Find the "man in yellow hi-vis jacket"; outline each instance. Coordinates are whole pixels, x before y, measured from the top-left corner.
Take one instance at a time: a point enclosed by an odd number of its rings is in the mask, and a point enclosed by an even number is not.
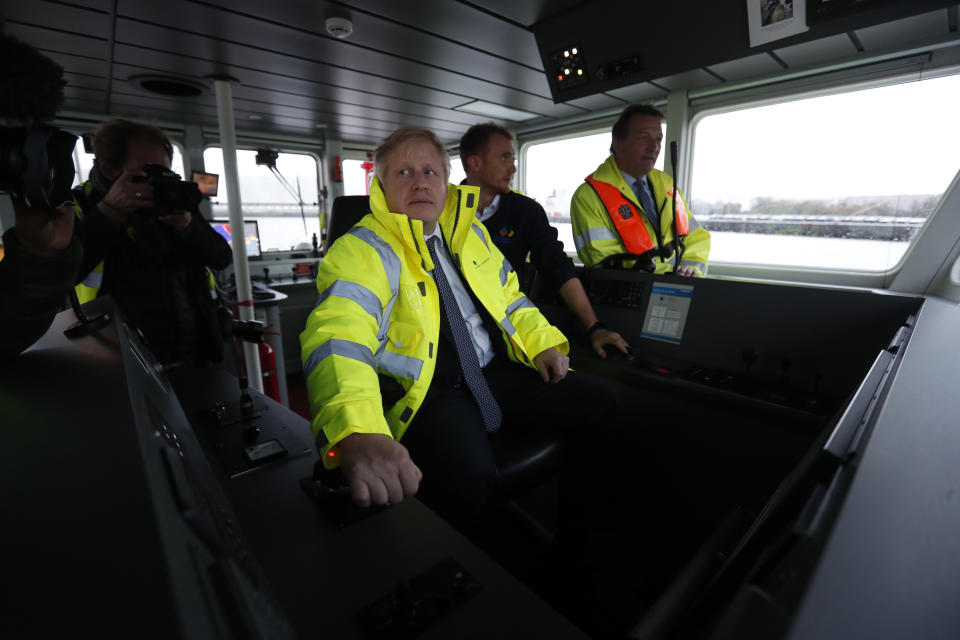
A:
[[[341,465],[356,504],[397,502],[414,493],[450,519],[467,523],[491,494],[496,473],[490,442],[499,430],[541,427],[577,432],[607,420],[617,401],[607,387],[580,374],[568,376],[567,340],[519,290],[516,274],[475,218],[478,191],[475,187],[448,185],[449,159],[443,146],[431,131],[407,126],[388,137],[374,155],[377,177],[371,188],[370,213],[332,245],[319,268],[317,285],[321,298],[301,335],[302,355],[318,447],[327,467]]]
[[[575,244],[581,259],[586,266],[599,266],[606,258],[623,254],[642,255],[658,274],[676,271],[678,275],[701,277],[706,275],[710,246],[710,233],[691,216],[681,193],[674,194],[675,185],[670,175],[653,168],[661,150],[663,113],[650,105],[630,105],[623,111],[612,129],[611,156],[575,190],[571,203],[571,214]],[[678,266],[676,256],[679,246],[682,256]],[[629,260],[622,266],[631,267],[635,261]],[[676,211],[671,213],[675,195]]]

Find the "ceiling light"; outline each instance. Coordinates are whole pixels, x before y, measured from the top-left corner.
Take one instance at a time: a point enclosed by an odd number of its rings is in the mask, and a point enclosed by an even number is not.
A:
[[[513,121],[524,121],[539,117],[541,115],[479,100],[455,107],[454,109],[459,111],[487,116],[504,120]]]
[[[150,93],[170,97],[195,97],[209,92],[209,87],[204,83],[198,80],[157,74],[132,75],[128,78],[128,82]]]

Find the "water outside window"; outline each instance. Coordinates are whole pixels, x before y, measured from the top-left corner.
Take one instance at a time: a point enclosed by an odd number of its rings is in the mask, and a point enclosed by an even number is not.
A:
[[[960,167],[960,120],[955,116],[960,99],[960,76],[952,76],[782,103],[707,116],[696,125],[690,194],[693,214],[713,234],[711,262],[762,264],[884,272],[897,264]]]
[[[275,166],[294,192],[289,192],[267,167],[255,164],[256,150],[237,150],[237,158],[240,190],[244,219],[258,221],[262,251],[301,249],[311,248],[312,234],[319,236],[318,165],[316,159],[309,154],[280,152]],[[208,147],[204,152],[205,171],[221,175],[218,196],[211,200],[214,218],[228,218],[226,186],[224,178],[221,147]],[[304,206],[298,203],[297,190]]]
[[[584,181],[610,154],[611,135],[609,128],[602,132],[532,145],[525,149],[526,175],[524,192],[543,206],[550,222],[558,231],[558,236],[568,253],[576,254],[570,218],[570,204],[573,193]],[[661,152],[655,167],[662,170],[665,154]]]

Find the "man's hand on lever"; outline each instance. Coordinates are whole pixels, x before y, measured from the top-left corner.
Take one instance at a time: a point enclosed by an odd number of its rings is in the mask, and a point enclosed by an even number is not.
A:
[[[341,460],[342,472],[350,487],[353,502],[362,507],[401,502],[405,496],[417,493],[422,476],[420,469],[413,463],[406,448],[389,436],[380,434],[353,433],[335,445],[335,449]]]
[[[633,356],[628,344],[619,333],[607,329],[601,328],[593,331],[590,335],[591,346],[600,358],[605,359],[607,356],[603,346],[610,345],[618,349],[630,358],[634,357]]]

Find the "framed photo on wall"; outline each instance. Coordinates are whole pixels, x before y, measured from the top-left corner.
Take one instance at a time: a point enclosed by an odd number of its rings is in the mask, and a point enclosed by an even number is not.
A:
[[[770,42],[802,33],[808,30],[806,19],[806,0],[747,0],[747,9],[750,46],[755,47]]]

